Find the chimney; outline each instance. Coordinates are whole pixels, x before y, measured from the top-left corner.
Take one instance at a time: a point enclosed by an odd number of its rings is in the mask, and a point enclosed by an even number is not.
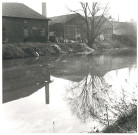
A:
[[[42,15],[46,17],[47,17],[46,10],[46,2],[42,2]]]

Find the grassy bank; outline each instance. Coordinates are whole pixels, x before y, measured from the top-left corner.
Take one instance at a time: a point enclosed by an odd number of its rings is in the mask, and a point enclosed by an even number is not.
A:
[[[137,131],[137,107],[133,108],[135,109],[132,109],[130,113],[125,115],[124,113],[124,115],[119,117],[117,121],[112,125],[106,128],[101,132],[106,133],[136,133]]]
[[[11,43],[3,44],[3,59],[7,59],[24,58],[31,57],[44,56],[50,56],[62,54],[62,53],[67,54],[80,54],[84,53],[85,54],[89,53],[93,54],[104,54],[121,55],[135,54],[136,56],[136,48],[126,48],[124,45],[117,43],[119,45],[117,46],[113,44],[117,44],[114,42],[111,43],[107,42],[101,42],[100,48],[98,48],[95,52],[94,50],[90,48],[84,43],[47,43],[34,43],[28,42],[24,43],[24,42],[22,43]],[[100,44],[99,42],[98,44]],[[94,51],[94,53],[92,52]]]
[[[114,48],[125,48],[129,46],[127,45],[126,45],[116,40],[113,40],[111,39],[109,40],[105,41],[107,40],[103,41],[95,41],[95,48],[98,50],[113,49]]]
[[[3,44],[3,59],[9,59],[20,58],[33,57],[37,57],[38,53],[40,57],[41,56],[47,56],[58,55],[62,53],[69,54],[71,54],[79,52],[91,51],[91,49],[87,47],[87,45],[86,44],[74,43],[61,43],[57,44],[53,43],[33,43],[28,42],[24,43],[17,43],[7,44]]]

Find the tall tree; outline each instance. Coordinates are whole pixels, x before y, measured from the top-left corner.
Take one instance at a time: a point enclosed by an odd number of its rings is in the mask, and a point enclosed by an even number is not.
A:
[[[104,17],[107,13],[108,9],[108,4],[105,5],[107,6],[101,7],[101,3],[95,2],[91,3],[93,4],[88,4],[88,2],[80,2],[82,10],[81,9],[82,13],[78,12],[78,10],[76,11],[72,11],[74,12],[83,18],[85,25],[85,29],[87,40],[89,47],[93,48],[93,44],[96,38],[100,35],[103,30],[103,29],[102,25],[103,27],[105,20],[106,22],[106,18]]]

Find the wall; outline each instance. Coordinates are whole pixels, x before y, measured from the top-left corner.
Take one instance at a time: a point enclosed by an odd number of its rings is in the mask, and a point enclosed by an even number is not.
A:
[[[55,33],[63,33],[63,35],[64,39],[75,40],[83,40],[87,39],[86,32],[85,23],[83,19],[79,16],[75,17],[74,17],[70,20],[64,24],[59,24],[61,23],[54,24],[50,26],[50,31],[55,31]],[[108,39],[107,40],[111,38],[112,38],[113,31],[113,27],[111,23],[107,20],[104,17],[105,22],[102,26],[101,31],[103,32],[100,34],[104,35],[104,39]],[[59,36],[58,34],[55,35]]]
[[[67,37],[72,37],[69,39],[73,39],[76,40],[80,35],[80,39],[82,40],[86,39],[86,32],[84,26],[85,28],[85,24],[81,17],[78,16],[73,18],[65,24],[64,31],[68,32],[69,33],[64,33],[64,36]],[[101,28],[102,34],[103,35],[105,40],[111,39],[112,37],[113,31],[113,27],[112,25],[107,19],[103,18],[103,23]],[[66,30],[68,25],[69,26],[71,27],[72,25],[72,32],[71,30],[69,31]],[[70,36],[67,35],[72,35]],[[70,27],[69,29],[71,29]]]
[[[107,39],[111,39],[113,34],[113,26],[109,21],[105,21],[105,22],[102,26],[104,38]]]
[[[48,21],[46,20],[30,19],[17,18],[7,17],[3,17],[2,21],[3,27],[2,25],[3,29],[3,42],[23,42],[27,41],[34,42],[46,42],[48,38]]]
[[[81,17],[77,16],[78,17],[73,17],[72,19],[67,22],[66,23],[64,26],[64,37],[68,39],[75,40],[85,39],[86,37],[86,35],[84,25],[85,25],[84,22]]]
[[[64,35],[64,28],[63,30],[64,25],[60,23],[57,23],[49,26],[49,31],[51,32],[55,32],[56,36],[60,37],[58,36],[63,35]]]

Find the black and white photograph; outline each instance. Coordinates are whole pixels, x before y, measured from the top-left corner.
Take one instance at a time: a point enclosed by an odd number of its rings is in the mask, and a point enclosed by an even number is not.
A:
[[[81,133],[85,134],[102,133],[137,133],[137,89],[138,85],[137,54],[137,13],[138,6],[137,1],[123,0],[94,1],[90,0],[45,0],[41,1],[23,0],[9,1],[1,1],[1,8],[1,70],[1,131],[3,135],[7,134],[11,135],[23,133]]]

